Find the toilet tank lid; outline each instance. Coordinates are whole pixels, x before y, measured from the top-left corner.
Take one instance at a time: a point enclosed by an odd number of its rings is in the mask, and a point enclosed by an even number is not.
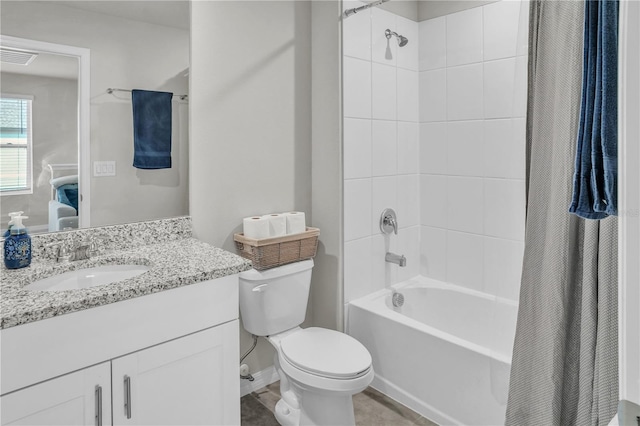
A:
[[[251,281],[260,281],[272,279],[294,274],[300,272],[312,269],[314,265],[313,259],[310,259],[301,261],[265,270],[261,271],[253,269],[239,273],[240,279]]]

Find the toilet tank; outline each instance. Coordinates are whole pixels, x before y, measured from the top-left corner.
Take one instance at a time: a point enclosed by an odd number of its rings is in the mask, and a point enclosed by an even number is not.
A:
[[[239,278],[239,293],[241,317],[245,329],[252,334],[259,336],[268,336],[282,332],[300,325],[305,319],[309,293],[313,260],[310,259],[262,271],[258,271],[254,269],[240,273]]]

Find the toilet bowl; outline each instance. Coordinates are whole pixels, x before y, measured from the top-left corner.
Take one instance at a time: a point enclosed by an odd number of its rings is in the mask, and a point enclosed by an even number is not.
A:
[[[280,387],[282,398],[278,403],[275,413],[280,425],[347,425],[354,424],[352,396],[364,390],[371,382],[374,376],[370,355],[364,346],[348,335],[331,330],[316,327],[304,329],[297,327],[292,330],[267,338],[276,350],[274,363],[281,379]]]
[[[276,404],[275,415],[280,424],[289,426],[308,425],[355,425],[352,396],[364,390],[371,382],[374,376],[371,357],[366,348],[354,338],[338,331],[315,327],[303,329],[299,327],[305,317],[313,260],[309,260],[264,271],[251,270],[240,274],[240,308],[245,329],[255,335],[266,337],[275,349],[274,364],[280,378],[281,400]]]

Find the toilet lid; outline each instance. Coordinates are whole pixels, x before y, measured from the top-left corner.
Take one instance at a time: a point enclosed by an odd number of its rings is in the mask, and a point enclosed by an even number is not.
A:
[[[288,362],[296,367],[307,372],[325,377],[343,379],[359,377],[368,371],[371,366],[372,360],[368,350],[357,340],[343,333],[322,328],[310,327],[299,331],[283,339],[280,344],[282,353]]]

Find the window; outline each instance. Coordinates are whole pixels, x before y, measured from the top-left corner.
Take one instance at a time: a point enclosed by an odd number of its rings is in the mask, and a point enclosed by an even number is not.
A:
[[[2,94],[0,98],[0,195],[21,194],[32,194],[32,134],[31,119],[32,97],[19,95],[8,95]]]

